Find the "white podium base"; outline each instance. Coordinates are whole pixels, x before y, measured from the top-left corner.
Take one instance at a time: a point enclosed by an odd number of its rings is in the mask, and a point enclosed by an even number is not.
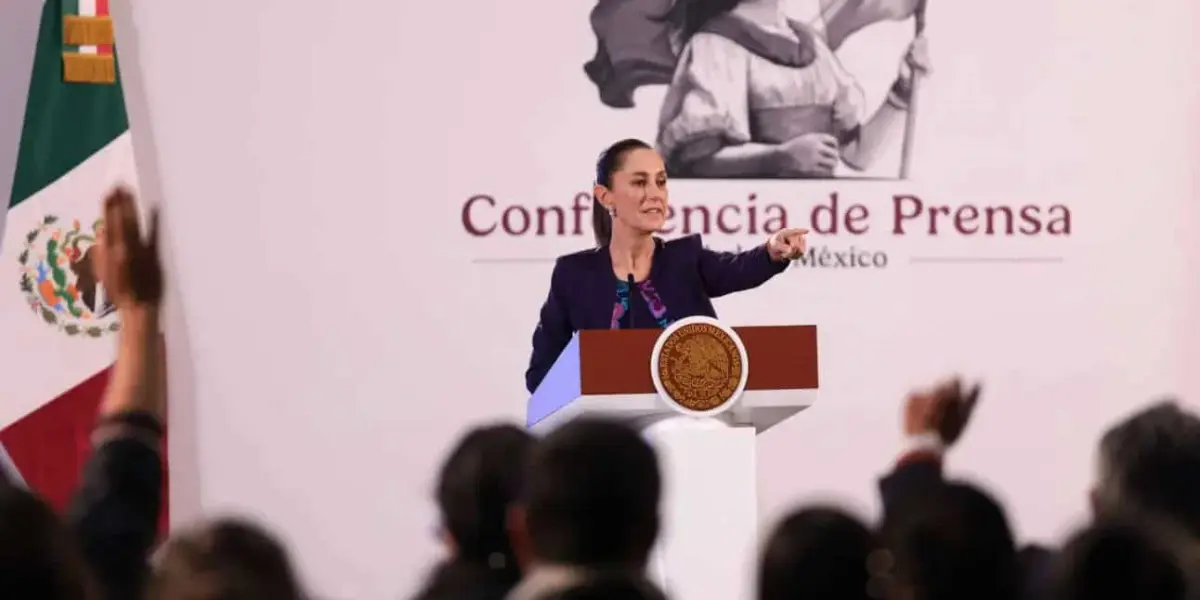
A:
[[[662,531],[650,567],[650,575],[673,600],[701,600],[754,598],[754,565],[757,554],[757,514],[756,433],[753,427],[735,427],[718,420],[677,417],[654,423],[643,431],[659,452],[664,484]]]

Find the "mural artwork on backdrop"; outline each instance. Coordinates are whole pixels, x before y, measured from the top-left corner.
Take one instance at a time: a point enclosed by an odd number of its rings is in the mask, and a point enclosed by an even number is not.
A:
[[[594,53],[565,58],[560,65],[596,94],[594,103],[578,110],[655,118],[653,128],[621,131],[611,138],[637,137],[654,142],[675,185],[664,237],[701,233],[710,247],[722,250],[740,249],[786,227],[805,227],[813,233],[809,250],[793,267],[805,269],[883,269],[905,264],[992,263],[1062,263],[1064,246],[1020,245],[1022,239],[1068,240],[1072,233],[1071,209],[1063,199],[973,199],[941,186],[935,171],[978,169],[968,152],[949,155],[960,164],[914,167],[917,124],[937,115],[921,111],[921,96],[954,88],[955,81],[923,88],[922,82],[936,79],[925,16],[943,0],[597,0],[589,13],[579,12],[590,24],[596,43]],[[576,238],[581,246],[591,245],[591,186],[550,198],[508,200],[484,191],[467,197],[460,208],[463,230],[471,237],[502,241],[508,249],[553,238]],[[545,262],[553,257],[541,247],[479,257],[477,263]],[[1018,242],[1007,246],[958,244],[930,252],[905,243],[920,238],[965,242],[990,238]],[[875,43],[902,28],[905,44]],[[921,132],[926,145],[940,133],[931,126]],[[842,60],[853,45],[854,61]]]
[[[596,54],[583,69],[598,89],[601,103],[615,109],[633,109],[636,88],[654,84],[669,86],[667,95],[660,109],[656,145],[674,178],[771,178],[788,179],[833,178],[839,163],[857,172],[873,166],[881,146],[898,135],[910,146],[912,127],[906,122],[918,74],[929,71],[925,47],[923,0],[821,0],[821,16],[813,23],[784,17],[780,0],[600,0],[590,18],[599,43]],[[869,107],[858,79],[841,65],[835,53],[848,36],[875,22],[913,19],[915,35],[904,57],[880,57],[900,66],[896,79],[881,104]],[[896,175],[906,172],[909,158],[906,152]]]

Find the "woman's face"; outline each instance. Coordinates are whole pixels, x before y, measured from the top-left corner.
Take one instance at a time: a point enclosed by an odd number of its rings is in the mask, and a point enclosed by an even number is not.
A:
[[[619,223],[640,233],[655,233],[665,225],[668,212],[667,178],[664,164],[658,153],[650,149],[635,149],[625,154],[620,167],[612,176],[611,187],[597,186],[597,199],[612,213],[615,208],[614,227]]]

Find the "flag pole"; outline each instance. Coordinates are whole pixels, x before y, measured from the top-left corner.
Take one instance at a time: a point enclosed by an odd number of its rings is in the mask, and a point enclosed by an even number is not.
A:
[[[905,129],[901,154],[900,179],[907,181],[910,177],[910,169],[916,122],[917,104],[921,79],[921,74],[915,67],[912,74],[911,89],[905,123]],[[925,14],[926,2],[922,1],[914,13],[915,39],[923,34],[925,27]]]

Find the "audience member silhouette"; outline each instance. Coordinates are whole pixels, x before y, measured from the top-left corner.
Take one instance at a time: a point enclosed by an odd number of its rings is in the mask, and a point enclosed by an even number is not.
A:
[[[846,600],[868,600],[872,574],[869,569],[872,554],[882,549],[872,530],[853,516],[835,508],[810,508],[792,512],[777,525],[766,542],[759,565],[758,586],[758,600],[789,600],[806,597]]]
[[[86,564],[77,544],[77,540],[48,504],[32,494],[4,481],[0,486],[0,597],[17,600],[100,600],[102,595],[89,576]]]
[[[1196,543],[1200,541],[1200,419],[1182,410],[1173,402],[1163,402],[1138,412],[1114,426],[1104,434],[1099,445],[1100,475],[1092,493],[1092,502],[1095,514],[1100,517],[1127,517],[1141,521],[1156,521],[1165,531],[1176,531]]]
[[[908,504],[903,512],[892,512],[883,526],[883,535],[894,560],[889,589],[910,600],[1016,600],[1020,591],[1020,576],[1013,537],[1003,510],[988,494],[973,486],[961,483],[945,483],[927,495],[925,504]]]
[[[424,588],[417,596],[418,600],[448,600],[456,598],[503,599],[521,578],[521,569],[507,532],[508,514],[522,486],[526,463],[536,441],[526,431],[511,425],[494,425],[477,428],[467,433],[452,450],[441,469],[436,490],[436,498],[442,522],[442,536],[450,557],[435,567]]]
[[[516,600],[530,600],[598,574],[609,573],[638,577],[644,573],[660,527],[661,476],[655,451],[637,431],[619,422],[584,418],[567,424],[546,436],[533,451],[520,504],[514,518],[513,534],[528,566],[526,577],[510,597]]]
[[[163,549],[149,585],[152,600],[301,600],[305,597],[286,550],[272,535],[257,525],[236,519],[225,519],[216,521],[173,536]]]
[[[1058,600],[1108,600],[1112,599],[1183,600],[1187,597],[1187,581],[1184,571],[1175,555],[1164,540],[1156,538],[1149,529],[1126,522],[1110,521],[1095,524],[1074,536],[1065,546],[1057,564],[1053,596]]]

